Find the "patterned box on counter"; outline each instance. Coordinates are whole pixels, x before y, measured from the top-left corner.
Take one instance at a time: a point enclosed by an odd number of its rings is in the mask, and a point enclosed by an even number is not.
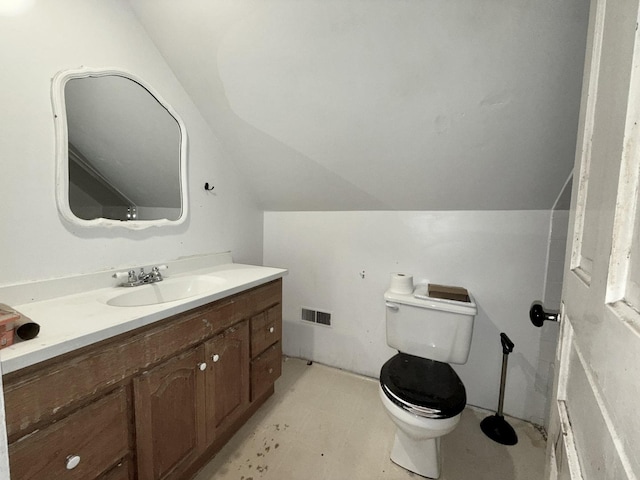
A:
[[[14,335],[15,331],[14,328],[16,320],[20,319],[20,314],[12,310],[3,308],[0,307],[0,349],[4,348],[13,344],[14,342]]]

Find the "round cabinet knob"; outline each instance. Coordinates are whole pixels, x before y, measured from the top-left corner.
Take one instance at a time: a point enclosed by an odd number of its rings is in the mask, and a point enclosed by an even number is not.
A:
[[[80,461],[80,456],[76,455],[69,455],[66,459],[66,469],[71,470],[75,468],[79,465]]]
[[[214,354],[213,356],[212,354],[212,358],[213,362],[218,362],[220,358],[218,354]]]
[[[200,371],[202,371],[206,370],[207,366],[206,362],[200,362],[202,363],[198,363],[198,367]]]
[[[269,368],[268,373],[271,374],[273,373],[273,368]]]
[[[273,326],[269,328],[269,333],[274,333],[275,330]]]

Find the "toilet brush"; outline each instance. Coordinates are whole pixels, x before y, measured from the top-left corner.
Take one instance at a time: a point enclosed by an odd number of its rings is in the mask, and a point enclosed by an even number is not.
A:
[[[505,333],[500,333],[501,342],[503,350],[503,355],[498,409],[495,415],[486,417],[480,424],[482,431],[491,439],[501,444],[508,445],[515,445],[518,441],[517,434],[511,425],[504,419],[503,412],[503,406],[505,389],[508,355],[513,351],[514,345]]]

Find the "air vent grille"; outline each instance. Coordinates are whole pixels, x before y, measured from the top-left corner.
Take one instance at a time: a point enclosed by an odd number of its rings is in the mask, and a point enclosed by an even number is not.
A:
[[[310,322],[315,322],[316,315],[316,311],[310,309],[304,308],[302,308],[302,317],[301,315],[302,320]]]
[[[301,319],[308,322],[315,323],[327,326],[331,326],[331,313],[312,309],[304,307],[302,307],[301,312]]]
[[[317,323],[329,326],[331,325],[331,315],[330,313],[318,311],[316,315],[316,321]]]

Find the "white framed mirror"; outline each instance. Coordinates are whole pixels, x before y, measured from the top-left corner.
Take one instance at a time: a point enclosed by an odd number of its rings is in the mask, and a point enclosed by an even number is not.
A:
[[[52,94],[56,139],[56,198],[58,209],[64,219],[74,224],[87,227],[98,226],[140,229],[153,226],[176,225],[186,220],[188,210],[187,193],[187,138],[185,125],[170,105],[149,85],[135,75],[118,69],[82,68],[59,72],[52,80]]]

